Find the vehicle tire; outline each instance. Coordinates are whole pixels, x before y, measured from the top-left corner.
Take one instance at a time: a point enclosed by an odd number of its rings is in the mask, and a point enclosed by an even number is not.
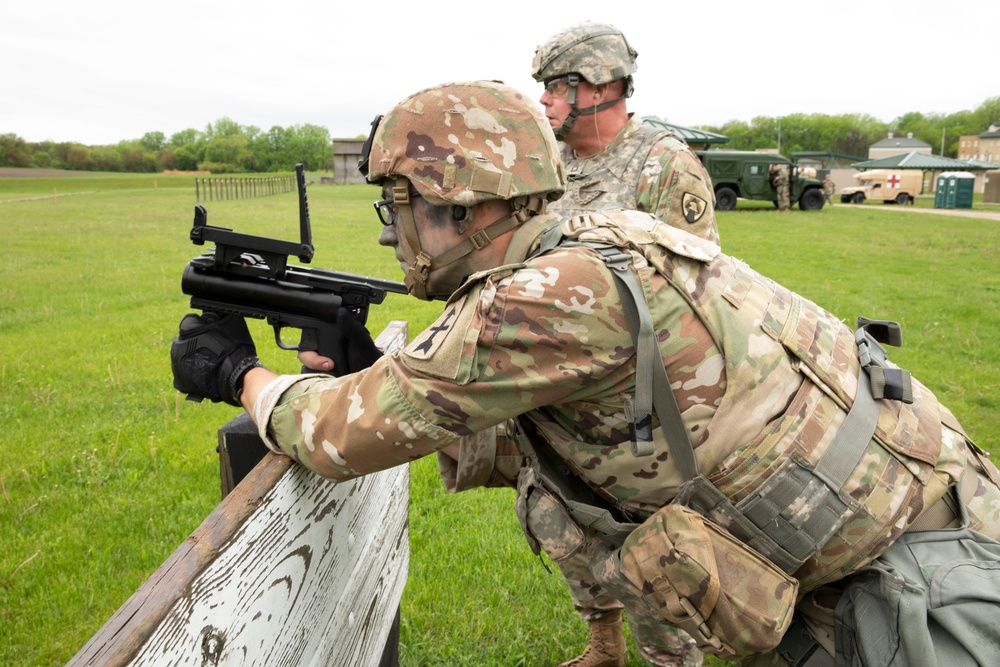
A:
[[[716,190],[716,200],[715,209],[721,211],[728,211],[736,209],[737,196],[735,191],[728,187],[721,187]]]
[[[865,200],[865,196],[863,192],[858,192],[853,194],[851,201],[856,204],[863,204]]]
[[[900,205],[906,205],[909,201],[909,197],[908,193],[901,193],[896,197],[895,202]]]
[[[825,198],[821,190],[817,188],[811,188],[802,193],[799,200],[799,209],[805,211],[813,211],[822,209],[825,202]]]

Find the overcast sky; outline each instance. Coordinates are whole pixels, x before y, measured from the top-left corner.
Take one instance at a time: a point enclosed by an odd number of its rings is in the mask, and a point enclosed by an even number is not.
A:
[[[308,124],[326,127],[334,138],[366,134],[370,120],[416,90],[448,81],[497,78],[537,99],[541,88],[529,76],[534,47],[559,30],[584,20],[612,23],[622,30],[639,54],[636,91],[628,107],[641,116],[655,115],[681,125],[720,125],[728,120],[802,113],[865,113],[887,122],[907,112],[946,113],[974,109],[988,98],[1000,96],[994,3],[980,0],[957,3],[741,1],[644,2],[440,0],[429,2],[313,0],[176,0],[154,3],[112,0],[36,0],[5,3],[0,25],[0,134],[13,133],[28,141],[74,141],[89,145],[112,144],[158,130],[167,136],[188,128],[202,130],[222,117],[263,129]]]

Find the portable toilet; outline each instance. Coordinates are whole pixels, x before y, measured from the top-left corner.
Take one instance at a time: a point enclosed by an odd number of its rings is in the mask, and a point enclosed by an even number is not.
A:
[[[958,208],[971,209],[972,205],[975,182],[975,176],[968,172],[944,172],[938,175],[934,207],[951,209]]]

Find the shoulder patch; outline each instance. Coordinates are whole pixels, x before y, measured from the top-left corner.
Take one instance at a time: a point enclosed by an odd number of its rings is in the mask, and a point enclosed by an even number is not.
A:
[[[688,224],[693,224],[701,219],[708,207],[707,202],[701,197],[689,192],[684,192],[682,196],[681,204],[684,217]]]
[[[441,316],[430,326],[419,334],[403,351],[401,357],[405,364],[414,370],[431,376],[464,384],[472,379],[476,346],[483,320],[477,314],[480,291],[470,290],[449,302]]]

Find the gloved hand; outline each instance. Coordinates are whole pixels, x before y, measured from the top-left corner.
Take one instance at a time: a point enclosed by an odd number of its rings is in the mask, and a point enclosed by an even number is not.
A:
[[[244,375],[252,368],[261,366],[257,357],[254,343],[243,318],[235,315],[220,316],[214,313],[205,313],[201,315],[188,314],[181,320],[178,337],[173,341],[171,348],[171,365],[176,389],[187,394],[189,400],[201,401],[206,398],[214,402],[222,401],[240,407],[239,395]]]
[[[340,369],[334,368],[334,374],[339,375],[356,372],[368,368],[384,355],[376,346],[368,330],[353,315],[347,308],[339,308],[337,316],[337,323],[342,333],[345,347],[345,356],[347,360],[348,369]]]
[[[375,345],[368,331],[354,316],[348,308],[338,308],[335,326],[323,328],[319,333],[318,337],[309,341],[313,345],[300,352],[299,359],[303,364],[302,373],[320,372],[329,373],[339,377],[365,369],[371,366],[382,354]],[[305,332],[302,343],[306,342]],[[332,370],[328,363],[332,361]]]

